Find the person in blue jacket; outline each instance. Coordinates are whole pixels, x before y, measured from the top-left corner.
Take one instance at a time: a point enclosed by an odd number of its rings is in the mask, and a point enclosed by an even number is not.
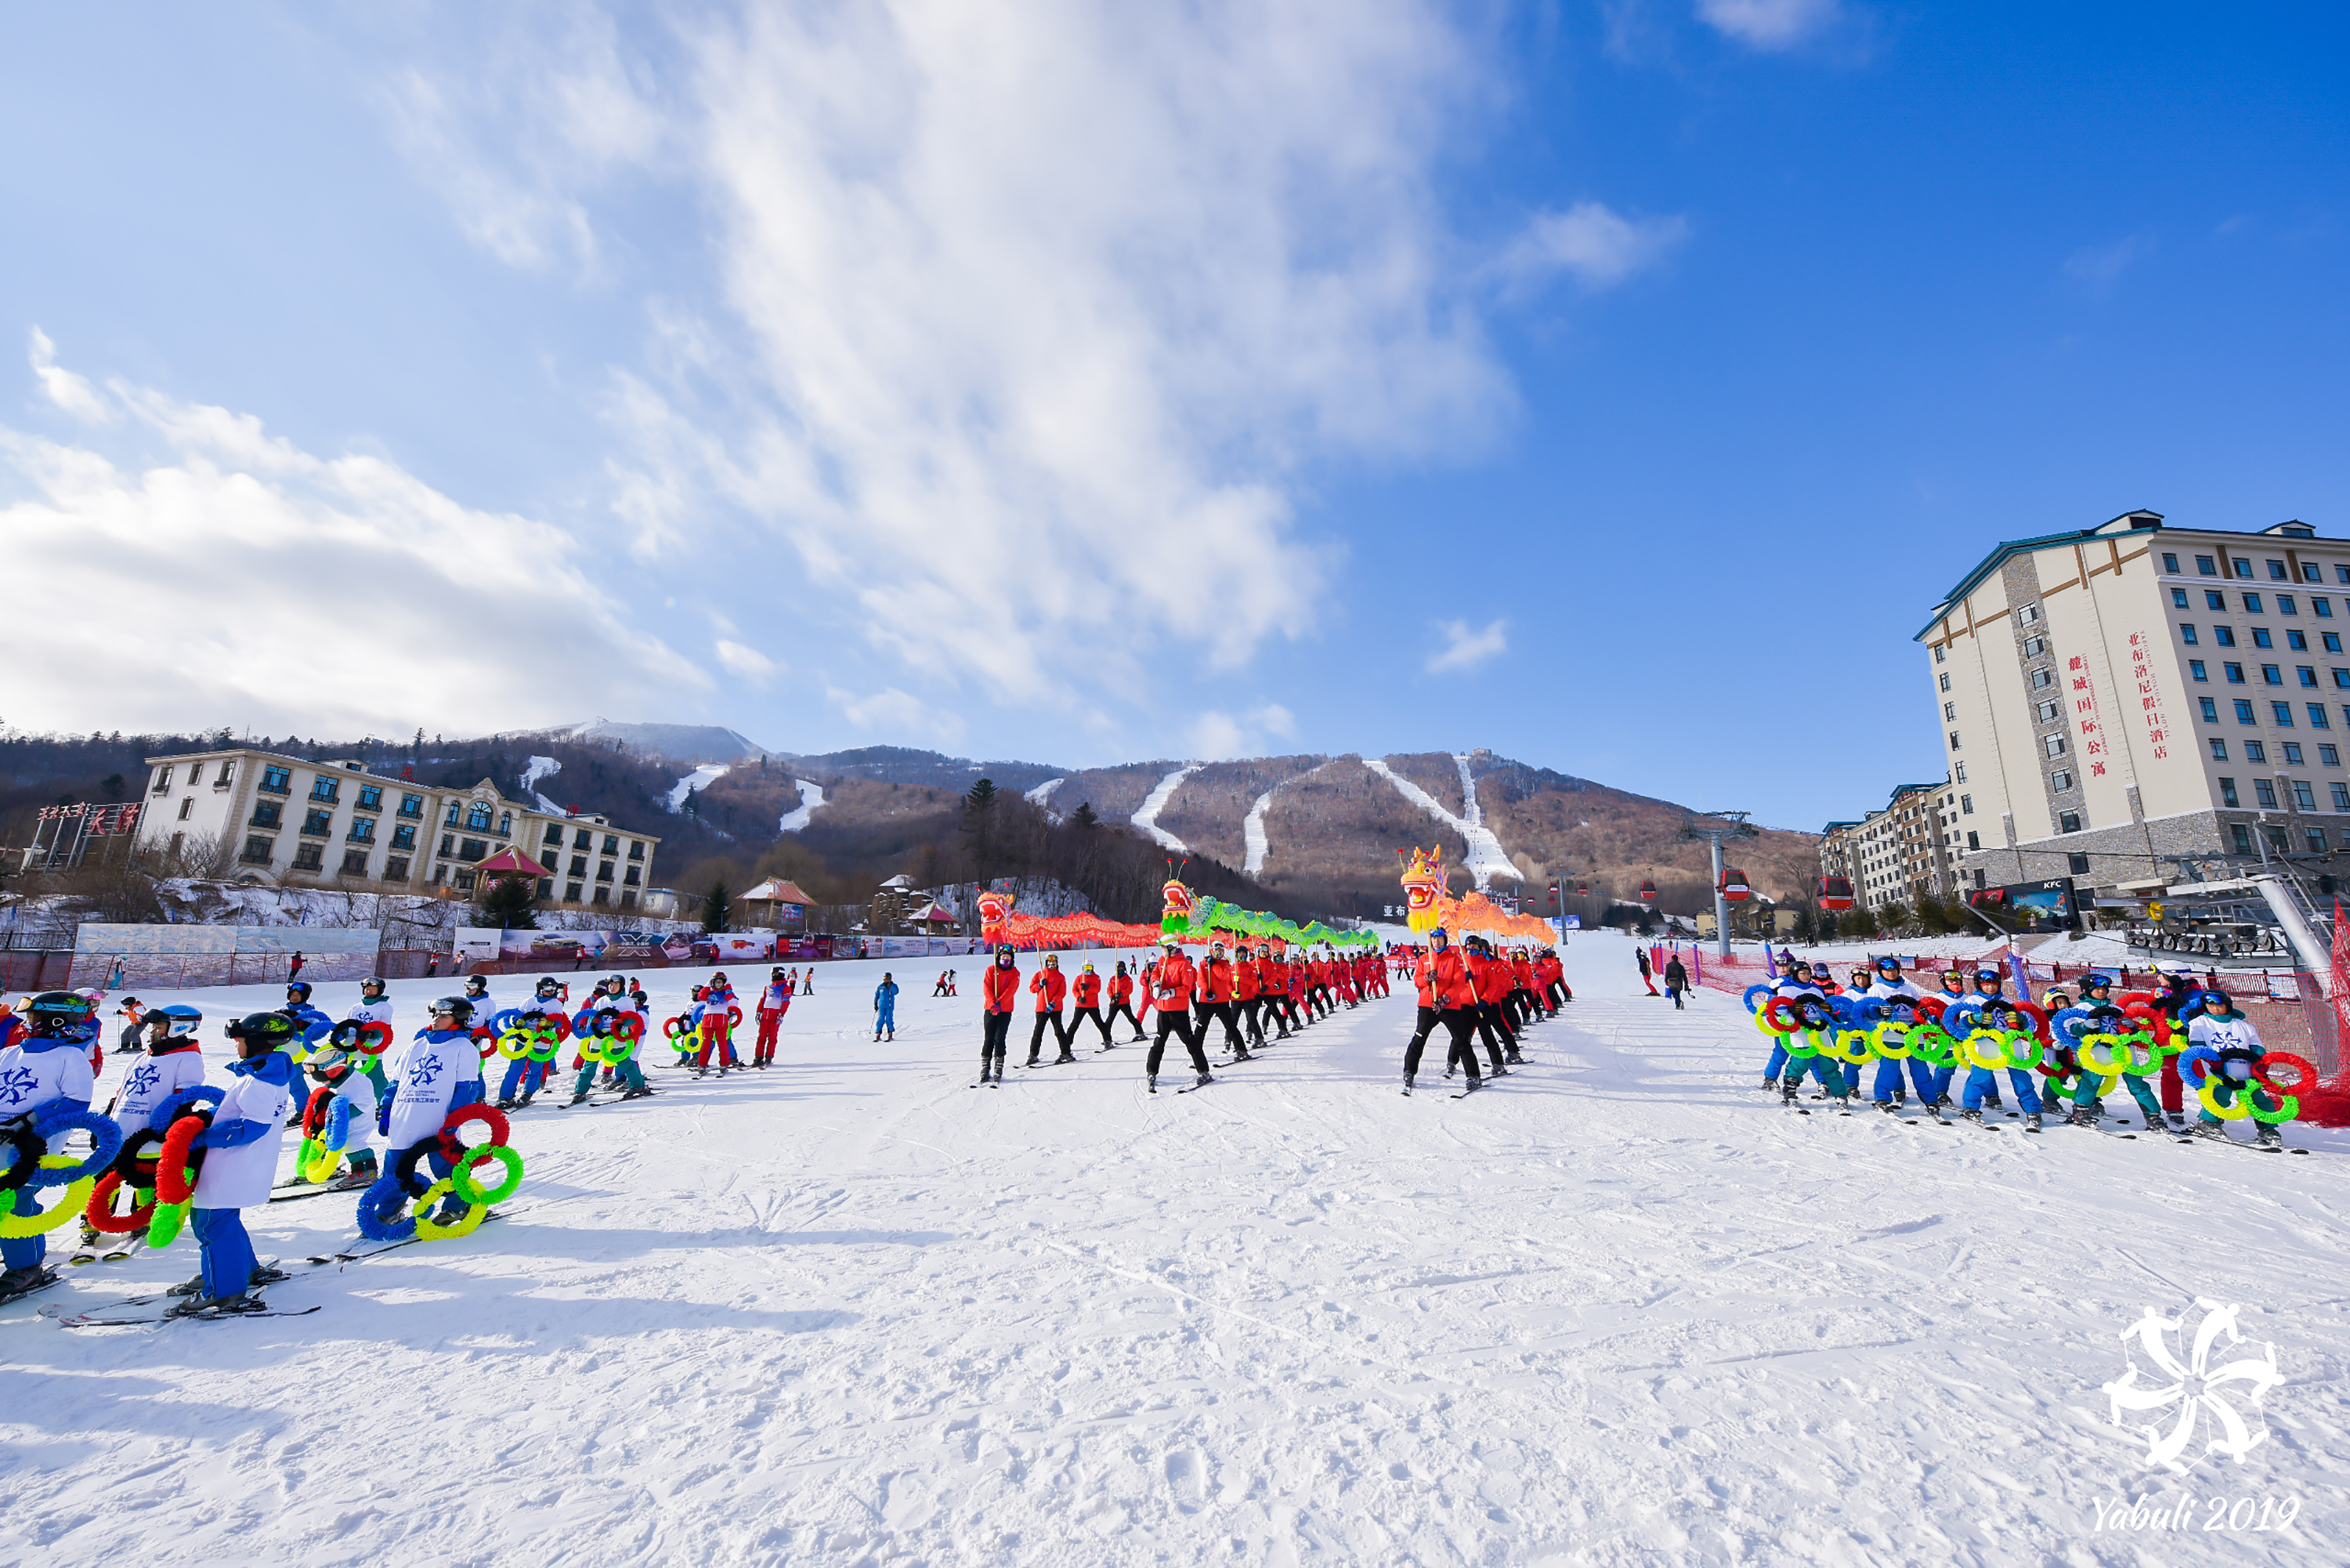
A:
[[[894,1004],[899,990],[891,974],[886,971],[873,996],[876,1012],[875,1041],[894,1040]]]
[[[70,992],[50,992],[35,996],[24,1010],[28,1030],[0,1052],[0,1130],[27,1129],[37,1116],[56,1108],[88,1111],[95,1085],[88,1048],[100,1031],[93,1001]],[[56,1275],[46,1267],[47,1235],[0,1238],[0,1300],[11,1299],[48,1283]],[[15,1214],[26,1217],[46,1210],[39,1200],[46,1190],[23,1184],[15,1189]],[[52,1204],[59,1199],[57,1192],[46,1193]]]
[[[296,1021],[282,1012],[260,1012],[230,1023],[225,1031],[240,1054],[226,1069],[234,1079],[194,1147],[204,1151],[191,1200],[189,1222],[200,1243],[201,1271],[193,1289],[180,1287],[192,1298],[171,1309],[171,1315],[241,1314],[265,1310],[253,1288],[284,1275],[262,1270],[242,1220],[242,1209],[268,1202],[286,1128],[286,1108],[296,1100],[294,1060],[287,1051],[298,1037]]]

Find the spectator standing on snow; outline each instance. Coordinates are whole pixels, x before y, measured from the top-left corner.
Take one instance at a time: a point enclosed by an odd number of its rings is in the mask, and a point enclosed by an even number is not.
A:
[[[1655,997],[1659,995],[1655,986],[1651,961],[1646,948],[1636,947],[1636,957],[1639,974],[1650,996]]]
[[[1668,960],[1665,974],[1667,991],[1677,1011],[1684,1008],[1683,996],[1689,988],[1689,978],[1687,971],[1679,957],[1675,955]]]
[[[297,980],[305,964],[305,958],[302,950],[296,950],[291,955],[289,965],[288,979],[289,982]],[[120,964],[118,960],[116,984],[120,983]]]
[[[899,989],[890,972],[886,971],[875,992],[874,1003],[876,1012],[875,1041],[894,1040],[894,1006]]]

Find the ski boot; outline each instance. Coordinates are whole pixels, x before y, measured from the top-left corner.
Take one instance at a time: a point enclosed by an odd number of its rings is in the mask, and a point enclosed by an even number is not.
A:
[[[1785,1106],[1792,1106],[1796,1100],[1798,1094],[1798,1086],[1795,1081],[1788,1080],[1780,1085],[1781,1096],[1781,1105]]]
[[[1076,1060],[1074,1055],[1066,1051],[1055,1059],[1051,1064],[1073,1064]]]
[[[1497,1079],[1502,1076],[1510,1075],[1509,1069],[1505,1064],[1494,1064],[1490,1068],[1487,1076]]]
[[[1983,1109],[1979,1108],[1963,1108],[1960,1113],[1960,1119],[1981,1126],[1984,1124]]]
[[[1833,1096],[1834,1102],[1840,1114],[1849,1114],[1851,1106],[1850,1096],[1846,1095],[1837,1095]]]
[[[1779,1080],[1774,1077],[1766,1077],[1762,1081],[1761,1089],[1767,1094],[1779,1088]]]
[[[1505,1061],[1509,1065],[1517,1066],[1525,1065],[1524,1061],[1521,1054],[1514,1049],[1505,1054]]]
[[[536,1090],[533,1090],[525,1093],[515,1101],[515,1108],[526,1108],[532,1104],[536,1097]]]
[[[1247,1062],[1253,1059],[1250,1052],[1243,1046],[1235,1045],[1232,1058],[1235,1063]]]
[[[1156,1094],[1157,1074],[1147,1075],[1147,1093]]]
[[[0,1303],[9,1302],[56,1282],[56,1270],[38,1266],[29,1266],[0,1272]]]
[[[631,1086],[624,1091],[620,1096],[623,1101],[650,1096],[654,1092],[648,1086]]]
[[[1408,1072],[1403,1076],[1403,1094],[1409,1096],[1413,1092],[1415,1078],[1415,1075]]]
[[[329,1190],[339,1191],[363,1190],[372,1186],[379,1178],[375,1172],[361,1173],[354,1170],[347,1170],[330,1184]]]
[[[248,1291],[258,1289],[268,1284],[282,1282],[291,1277],[287,1272],[265,1263],[257,1265],[251,1277],[248,1286]]]
[[[1898,1114],[1898,1103],[1890,1100],[1874,1101],[1879,1110],[1887,1114]]]
[[[174,1297],[201,1297],[205,1285],[201,1272],[189,1280],[168,1289],[164,1294]]]
[[[2067,1117],[2067,1125],[2083,1127],[2094,1127],[2097,1119],[2097,1114],[2094,1108],[2086,1106],[2076,1106]]]
[[[2268,1150],[2282,1150],[2284,1147],[2280,1127],[2271,1124],[2262,1124],[2257,1130],[2253,1147]]]
[[[1897,1085],[1894,1089],[1894,1105],[1898,1106],[1906,1106],[1907,1100],[1907,1092],[1905,1087]]]
[[[2043,1130],[2043,1120],[2041,1112],[2026,1112],[2023,1117],[2023,1131],[2036,1133]]]
[[[518,1102],[511,1098],[501,1098],[494,1102],[495,1107],[502,1111],[509,1111],[517,1107]]]
[[[2206,1122],[2199,1119],[2188,1130],[2192,1137],[2224,1142],[2230,1141],[2224,1124],[2218,1122]]]
[[[1205,1086],[1215,1082],[1211,1075],[1206,1072],[1201,1072],[1197,1076],[1194,1088]]]
[[[585,1091],[576,1091],[569,1100],[566,1102],[566,1108],[581,1105],[588,1102],[589,1095]]]
[[[259,1299],[244,1292],[219,1297],[207,1297],[200,1294],[168,1309],[166,1318],[178,1318],[201,1315],[234,1315],[265,1311],[265,1307]]]

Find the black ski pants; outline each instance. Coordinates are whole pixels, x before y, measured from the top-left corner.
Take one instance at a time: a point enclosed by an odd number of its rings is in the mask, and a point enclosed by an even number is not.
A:
[[[1125,1017],[1134,1030],[1134,1038],[1138,1040],[1144,1038],[1145,1032],[1138,1017],[1133,1011],[1128,1002],[1119,1001],[1113,1005],[1107,1015],[1107,1023],[1114,1023],[1121,1016]]]
[[[1476,1032],[1485,1045],[1492,1065],[1497,1068],[1504,1064],[1503,1041],[1513,1054],[1516,1049],[1516,1040],[1498,1003],[1483,1002],[1476,1008],[1471,1016]]]
[[[1166,1046],[1167,1037],[1171,1031],[1180,1038],[1196,1072],[1204,1075],[1208,1073],[1208,1064],[1200,1040],[1192,1031],[1188,1012],[1170,1009],[1159,1012],[1156,1038],[1148,1054],[1145,1071],[1154,1078],[1159,1070]]]
[[[1089,1020],[1095,1023],[1106,1046],[1113,1044],[1108,1023],[1097,1005],[1076,1009],[1070,1018],[1064,1047],[1080,1030],[1084,1023]]]
[[[1041,1044],[1048,1023],[1054,1033],[1062,1053],[1067,1054],[1070,1042],[1069,1030],[1064,1023],[1060,1009],[1037,1011],[1029,1048],[1028,1062],[1033,1064],[1037,1061]]]
[[[1006,1054],[1008,1033],[1013,1015],[1008,1012],[991,1012],[983,1014],[983,1068],[991,1057],[1000,1063]]]

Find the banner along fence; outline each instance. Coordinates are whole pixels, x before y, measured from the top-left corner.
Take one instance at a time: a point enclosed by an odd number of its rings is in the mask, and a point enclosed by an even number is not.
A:
[[[299,978],[314,981],[355,981],[375,973],[380,933],[373,929],[102,924],[84,923],[78,931],[68,983],[76,987],[112,989],[189,988],[287,981],[296,952],[303,958]]]

